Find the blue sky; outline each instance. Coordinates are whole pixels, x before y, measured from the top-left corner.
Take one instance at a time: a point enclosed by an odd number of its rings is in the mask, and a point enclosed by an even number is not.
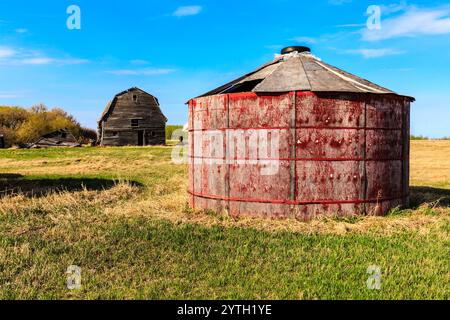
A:
[[[314,54],[329,63],[403,94],[414,96],[417,100],[412,107],[412,132],[433,137],[450,136],[450,4],[442,1],[389,1],[321,0],[304,2],[287,0],[212,1],[173,1],[131,0],[125,1],[61,0],[55,1],[3,0],[0,4],[0,105],[19,105],[27,107],[40,102],[52,107],[59,106],[74,114],[83,125],[95,128],[97,119],[108,101],[117,93],[136,85],[158,97],[170,124],[185,124],[187,117],[186,101],[255,68],[269,60],[286,45],[305,44],[311,47]],[[379,5],[381,10],[381,30],[369,30],[366,25],[367,9],[371,5]],[[68,30],[66,23],[69,14],[65,12],[71,4],[81,8],[81,30]]]

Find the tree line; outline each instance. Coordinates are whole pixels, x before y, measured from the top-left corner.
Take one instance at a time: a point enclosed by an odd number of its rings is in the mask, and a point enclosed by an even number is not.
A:
[[[95,142],[97,138],[97,134],[95,130],[83,127],[73,116],[60,108],[56,108],[50,109],[43,104],[38,104],[28,109],[14,106],[0,106],[0,135],[4,136],[6,147],[16,146],[23,147],[38,140],[43,135],[60,129],[67,128],[75,137],[80,143],[85,144]]]

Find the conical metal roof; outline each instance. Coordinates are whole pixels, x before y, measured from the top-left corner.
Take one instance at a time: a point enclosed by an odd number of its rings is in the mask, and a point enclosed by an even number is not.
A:
[[[224,93],[242,92],[273,93],[295,91],[332,92],[364,93],[383,94],[398,94],[388,89],[380,86],[330,65],[322,61],[309,52],[309,48],[303,47],[290,47],[283,49],[282,55],[277,55],[274,60],[266,64],[254,71],[211,91],[200,96],[200,97]],[[297,52],[295,48],[301,48]],[[412,100],[415,98],[408,97]]]

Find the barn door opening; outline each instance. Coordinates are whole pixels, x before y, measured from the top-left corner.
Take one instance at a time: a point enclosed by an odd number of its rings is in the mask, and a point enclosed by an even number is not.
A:
[[[144,131],[138,131],[138,146],[144,146]]]

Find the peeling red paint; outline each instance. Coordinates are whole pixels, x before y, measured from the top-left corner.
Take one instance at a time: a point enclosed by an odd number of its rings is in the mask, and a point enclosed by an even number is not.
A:
[[[232,216],[245,215],[273,218],[294,217],[300,219],[308,219],[317,215],[337,215],[384,213],[392,207],[408,204],[409,140],[409,101],[392,96],[353,94],[315,94],[311,92],[294,92],[271,95],[261,95],[247,92],[210,96],[194,99],[189,102],[189,157],[190,203],[191,207],[218,210],[227,209]],[[279,136],[278,150],[263,147],[256,136],[262,132],[268,142]],[[268,166],[262,160],[277,161],[278,169],[274,175],[262,175],[262,170]],[[218,153],[216,143],[222,144]]]

